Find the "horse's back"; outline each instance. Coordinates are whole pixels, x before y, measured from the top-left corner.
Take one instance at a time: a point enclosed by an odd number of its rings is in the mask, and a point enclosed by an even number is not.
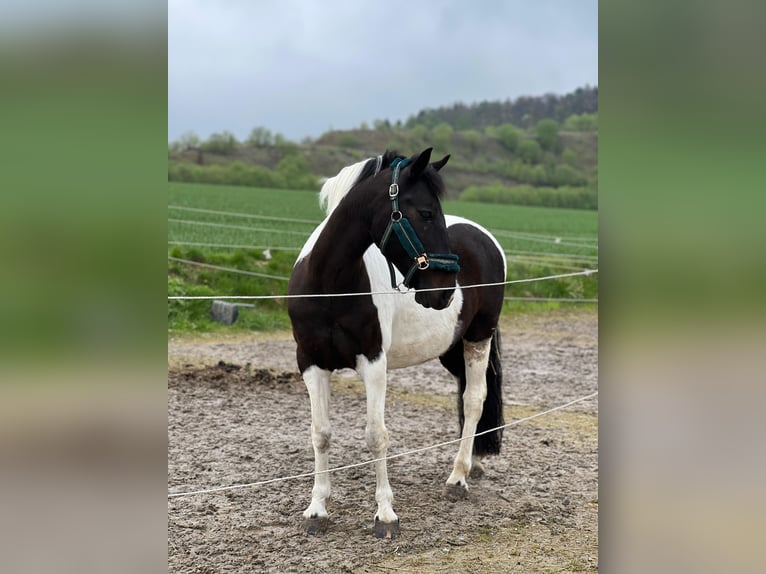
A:
[[[495,237],[485,228],[479,224],[468,219],[452,215],[445,215],[451,249],[464,259],[469,258],[476,264],[472,266],[463,265],[464,272],[462,276],[467,277],[474,283],[500,282],[505,280],[507,271],[507,265],[503,249]],[[462,284],[468,284],[464,280]]]

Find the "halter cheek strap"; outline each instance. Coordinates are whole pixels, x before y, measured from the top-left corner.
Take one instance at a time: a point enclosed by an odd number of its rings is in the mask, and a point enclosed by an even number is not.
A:
[[[393,231],[401,245],[414,262],[406,274],[402,283],[405,287],[410,288],[410,282],[416,271],[420,270],[433,269],[456,273],[460,271],[457,254],[438,254],[428,253],[408,220],[399,209],[398,200],[399,189],[398,182],[400,170],[411,161],[407,158],[403,159],[397,158],[391,163],[392,173],[392,182],[389,188],[389,197],[391,201],[392,211],[391,217],[381,240],[380,249],[382,253]],[[396,289],[395,273],[391,261],[386,257],[390,273],[392,288]]]

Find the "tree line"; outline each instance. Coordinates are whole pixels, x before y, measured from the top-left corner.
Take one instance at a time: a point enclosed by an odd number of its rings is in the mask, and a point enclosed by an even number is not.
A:
[[[410,127],[420,124],[432,127],[442,122],[449,124],[455,129],[477,129],[509,123],[524,128],[530,128],[543,119],[551,119],[561,123],[572,115],[593,114],[598,113],[598,87],[584,86],[564,95],[548,94],[541,96],[523,96],[514,100],[496,101],[484,101],[472,104],[456,103],[451,106],[422,110],[417,114],[412,116],[405,122],[405,126]]]
[[[493,184],[473,187],[467,175],[456,189],[467,200],[595,209],[597,200],[596,146],[598,125],[597,88],[585,87],[564,96],[547,95],[536,98],[520,98],[513,102],[484,102],[470,106],[461,105],[424,111],[402,123],[392,124],[387,120],[374,120],[372,129],[365,123],[355,130],[326,132],[315,141],[307,138],[299,144],[262,126],[254,127],[242,142],[229,131],[213,133],[204,141],[191,131],[169,144],[169,180],[276,188],[317,189],[321,178],[340,169],[338,148],[362,157],[370,152],[374,133],[385,132],[387,147],[404,151],[433,145],[438,153],[453,153],[453,168],[497,179]],[[548,114],[555,117],[543,117],[532,122],[529,117]],[[497,119],[518,118],[523,118],[517,123]]]

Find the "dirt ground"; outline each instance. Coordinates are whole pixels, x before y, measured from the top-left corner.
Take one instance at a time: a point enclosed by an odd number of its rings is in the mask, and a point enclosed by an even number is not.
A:
[[[372,465],[333,473],[329,530],[321,536],[307,536],[301,529],[302,511],[309,504],[312,479],[306,478],[223,492],[168,499],[168,570],[186,573],[239,572],[400,572],[545,573],[597,571],[598,476],[597,397],[505,430],[502,455],[486,460],[487,474],[470,482],[468,499],[450,502],[443,493],[457,447],[453,445],[389,461],[389,475],[401,524],[401,537],[382,541],[373,536],[375,478]],[[294,344],[289,333],[271,335],[181,338],[169,340],[168,417],[168,492],[179,492],[264,480],[313,470],[309,400],[295,365]],[[506,423],[597,391],[597,312],[575,309],[517,316],[501,324]],[[436,360],[425,365],[390,372],[386,419],[393,454],[458,437],[455,382]],[[331,467],[369,460],[364,438],[365,402],[362,384],[351,370],[333,375]]]

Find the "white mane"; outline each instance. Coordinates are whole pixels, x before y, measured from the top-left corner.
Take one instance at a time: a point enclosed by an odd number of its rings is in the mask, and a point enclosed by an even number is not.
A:
[[[320,206],[328,216],[333,211],[348,192],[357,180],[362,170],[369,159],[369,158],[344,168],[335,176],[327,179],[323,185],[319,195]]]

